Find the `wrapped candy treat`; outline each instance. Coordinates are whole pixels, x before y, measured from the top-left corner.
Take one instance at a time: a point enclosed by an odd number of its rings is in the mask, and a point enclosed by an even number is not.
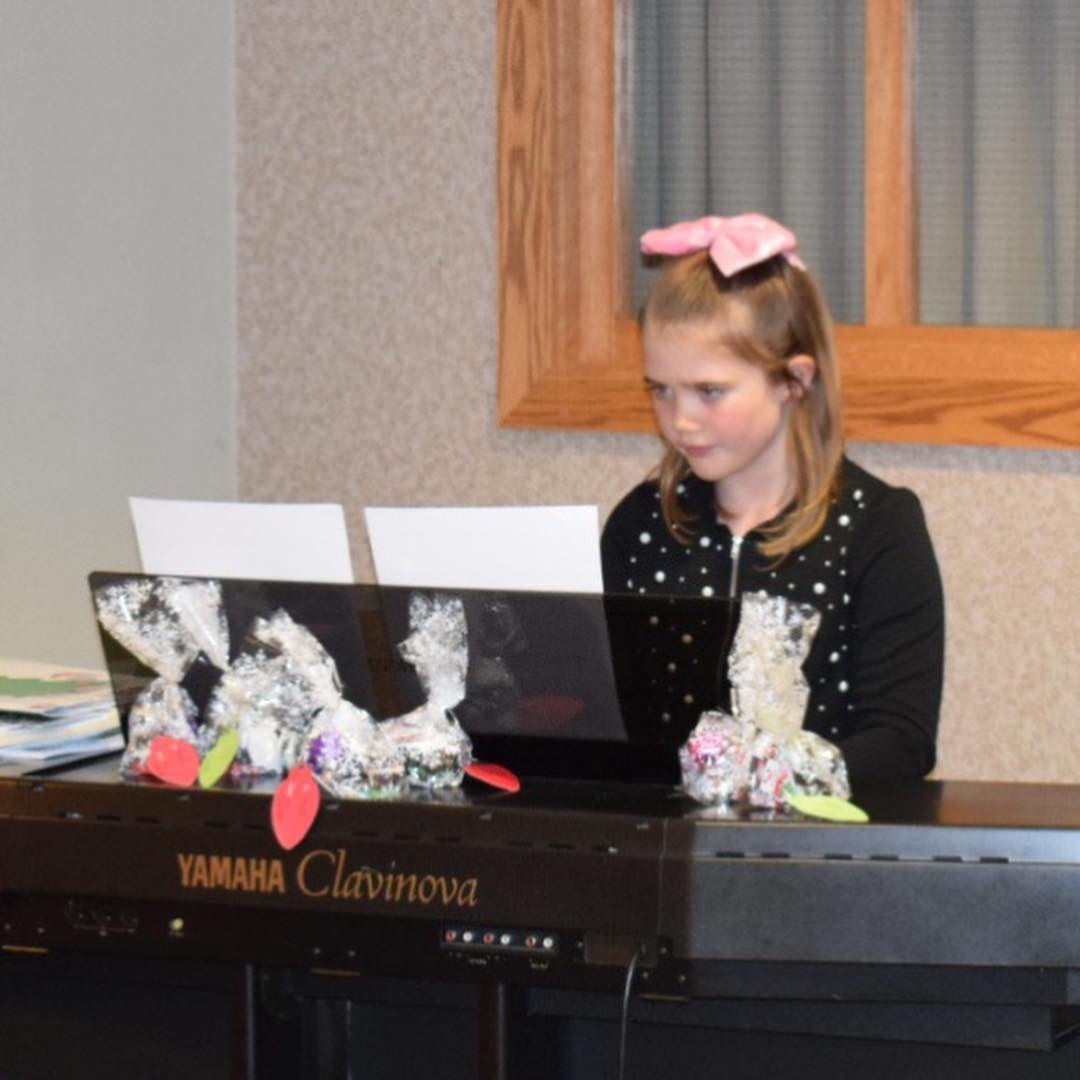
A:
[[[158,734],[185,740],[201,751],[205,742],[197,721],[197,710],[189,694],[179,684],[198,655],[203,654],[219,669],[228,666],[229,641],[226,622],[221,607],[221,588],[219,582],[170,578],[132,578],[97,589],[94,598],[100,623],[129,652],[159,676],[139,694],[128,715],[128,741],[120,765],[122,775],[133,777],[145,772],[150,745]]]
[[[706,804],[746,805],[761,808],[783,807],[787,791],[848,799],[850,792],[845,763],[838,747],[815,733],[801,730],[790,736],[778,736],[751,723],[717,711],[705,712],[680,751],[683,787],[692,798]]]
[[[151,744],[156,736],[163,735],[184,740],[200,750],[202,743],[197,722],[198,712],[192,698],[180,685],[163,677],[158,677],[140,692],[129,712],[127,741],[120,765],[121,776],[135,778],[145,773]]]
[[[237,730],[241,743],[231,771],[239,775],[279,775],[294,767],[303,758],[302,745],[312,718],[322,711],[334,712],[341,700],[341,687],[335,663],[309,631],[294,622],[286,612],[278,611],[269,619],[257,619],[251,635],[258,644],[254,651],[242,653],[226,671],[212,694],[206,712],[209,742],[213,743],[225,729]]]
[[[739,626],[728,662],[734,715],[716,711],[704,713],[679,753],[684,787],[690,796],[703,803],[773,808],[783,806],[787,792],[847,798],[850,793],[845,764],[840,749],[820,736],[802,729],[809,691],[802,669],[820,622],[820,613],[810,605],[794,603],[761,591],[741,597]]]
[[[324,710],[316,716],[304,741],[302,751],[303,758],[323,787],[332,795],[343,798],[393,797],[401,792],[405,776],[404,755],[367,712],[344,700],[333,711]]]
[[[410,636],[398,647],[402,656],[413,665],[428,698],[425,705],[404,716],[384,722],[384,731],[403,752],[407,779],[413,785],[430,788],[447,788],[462,783],[465,765],[471,761],[471,741],[450,711],[464,699],[468,664],[467,633],[464,606],[460,598],[417,594],[409,599]]]

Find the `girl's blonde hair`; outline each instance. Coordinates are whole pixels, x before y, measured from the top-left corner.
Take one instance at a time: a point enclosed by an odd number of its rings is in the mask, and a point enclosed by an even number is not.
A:
[[[818,535],[824,526],[830,503],[837,493],[843,448],[839,379],[831,321],[824,299],[811,275],[779,255],[727,278],[720,273],[705,250],[666,261],[645,303],[642,325],[656,327],[676,323],[708,324],[716,328],[716,343],[763,370],[773,382],[789,381],[794,388],[788,437],[790,457],[794,468],[795,494],[789,509],[762,530],[766,537],[758,547],[763,554],[780,560]],[[655,472],[659,482],[664,519],[673,536],[685,544],[693,534],[692,521],[678,500],[678,487],[691,471],[684,457],[670,444]],[[786,364],[797,355],[811,356],[817,366],[810,385],[803,390]]]

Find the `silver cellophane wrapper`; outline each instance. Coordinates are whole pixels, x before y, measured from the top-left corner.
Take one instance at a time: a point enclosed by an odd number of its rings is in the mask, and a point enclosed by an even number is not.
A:
[[[216,582],[195,582],[166,578],[142,578],[118,582],[98,589],[94,597],[100,622],[107,632],[134,656],[153,671],[178,684],[200,651],[204,652],[217,667],[224,668],[228,662],[228,635],[220,604],[220,585]]]
[[[161,587],[166,605],[173,611],[194,644],[219,670],[225,670],[229,663],[229,639],[228,628],[222,605],[221,585],[218,581],[187,579],[161,579]]]
[[[845,763],[839,748],[815,733],[801,730],[789,736],[780,736],[719,711],[705,712],[679,753],[684,791],[700,803],[710,804],[744,805],[760,808],[779,808],[786,803],[785,793],[789,790],[804,794],[825,794],[847,799],[850,793]]]
[[[802,729],[810,689],[801,670],[822,618],[813,606],[760,592],[745,594],[740,601],[739,627],[727,662],[734,716],[720,711],[705,712],[679,753],[684,789],[693,799],[706,804],[741,805],[769,809],[784,806],[786,791],[847,797],[850,793],[844,759],[838,747],[816,734]]]
[[[203,747],[198,723],[198,711],[191,697],[183,687],[164,677],[157,677],[141,691],[129,711],[127,741],[120,765],[121,775],[133,778],[145,773],[152,741],[158,736],[167,736],[187,741],[201,751]]]
[[[463,779],[465,766],[472,761],[471,740],[451,713],[430,704],[408,714],[385,722],[380,726],[384,732],[400,750],[403,756],[406,778],[410,785],[423,788],[446,788],[460,785]]]
[[[821,620],[820,613],[810,605],[798,603],[761,591],[741,596],[738,628],[728,662],[728,673],[732,691],[733,712],[739,718],[780,736],[792,735],[802,728],[809,692],[802,668]]]
[[[414,667],[430,706],[442,710],[452,709],[464,699],[468,664],[467,633],[464,606],[461,598],[441,596],[428,597],[422,594],[410,596],[409,611],[410,634],[398,647],[401,656]]]
[[[329,708],[337,704],[341,697],[342,687],[335,663],[315,636],[304,626],[295,622],[285,611],[279,609],[269,619],[256,618],[250,634],[256,640],[268,646],[276,653],[287,656],[295,669],[302,671],[310,686],[312,695],[319,707]]]
[[[442,789],[461,785],[465,767],[472,759],[471,742],[451,711],[464,698],[468,665],[467,634],[464,606],[460,598],[417,594],[410,598],[409,611],[410,634],[398,647],[403,658],[413,665],[428,700],[423,706],[403,716],[385,721],[380,727],[403,753],[407,781],[412,786],[430,789]]]
[[[367,712],[343,699],[334,710],[323,710],[313,720],[302,747],[303,758],[319,782],[331,795],[341,798],[387,798],[399,794],[404,786],[405,762],[403,753]]]
[[[153,738],[163,735],[188,741],[200,754],[206,749],[205,735],[198,723],[198,711],[188,692],[179,684],[200,652],[219,668],[227,668],[229,648],[228,629],[221,606],[221,588],[219,582],[173,578],[134,578],[99,588],[94,597],[101,626],[137,659],[159,675],[138,696],[127,716],[127,743],[120,764],[121,776],[134,777],[144,772]]]
[[[250,652],[241,653],[217,684],[206,709],[207,735],[211,746],[225,729],[236,728],[241,743],[231,771],[236,775],[281,775],[302,761],[302,745],[312,718],[323,710],[334,711],[341,700],[340,680],[333,660],[309,631],[294,622],[285,611],[277,611],[269,620],[257,619],[252,635],[261,645]]]

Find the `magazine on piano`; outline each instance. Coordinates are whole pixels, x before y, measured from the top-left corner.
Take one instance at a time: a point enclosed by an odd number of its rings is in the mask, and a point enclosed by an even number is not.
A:
[[[119,718],[108,673],[102,671],[16,659],[0,659],[0,766],[46,764],[60,759],[69,760],[122,750],[123,742]]]

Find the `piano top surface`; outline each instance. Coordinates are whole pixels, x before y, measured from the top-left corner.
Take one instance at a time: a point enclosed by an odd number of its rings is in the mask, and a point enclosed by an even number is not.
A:
[[[870,789],[856,794],[855,802],[868,812],[872,824],[887,826],[938,826],[979,828],[1080,830],[1080,785],[947,780],[928,780],[887,788]],[[461,790],[369,803],[359,799],[349,804],[397,807],[444,805],[461,807],[623,815],[722,825],[786,825],[808,824],[803,817],[757,810],[703,807],[682,794],[677,788],[656,784],[578,782],[524,777],[521,790],[514,794],[495,791],[467,778]],[[119,777],[118,756],[19,774],[12,769],[0,774],[0,784],[46,785],[55,791],[75,784],[84,791],[108,787],[113,793],[139,792],[138,798],[171,795],[181,790],[152,782],[128,782]],[[225,783],[207,796],[224,794],[268,797],[277,785],[272,779],[235,784]],[[837,829],[851,829],[852,825],[828,825]]]

